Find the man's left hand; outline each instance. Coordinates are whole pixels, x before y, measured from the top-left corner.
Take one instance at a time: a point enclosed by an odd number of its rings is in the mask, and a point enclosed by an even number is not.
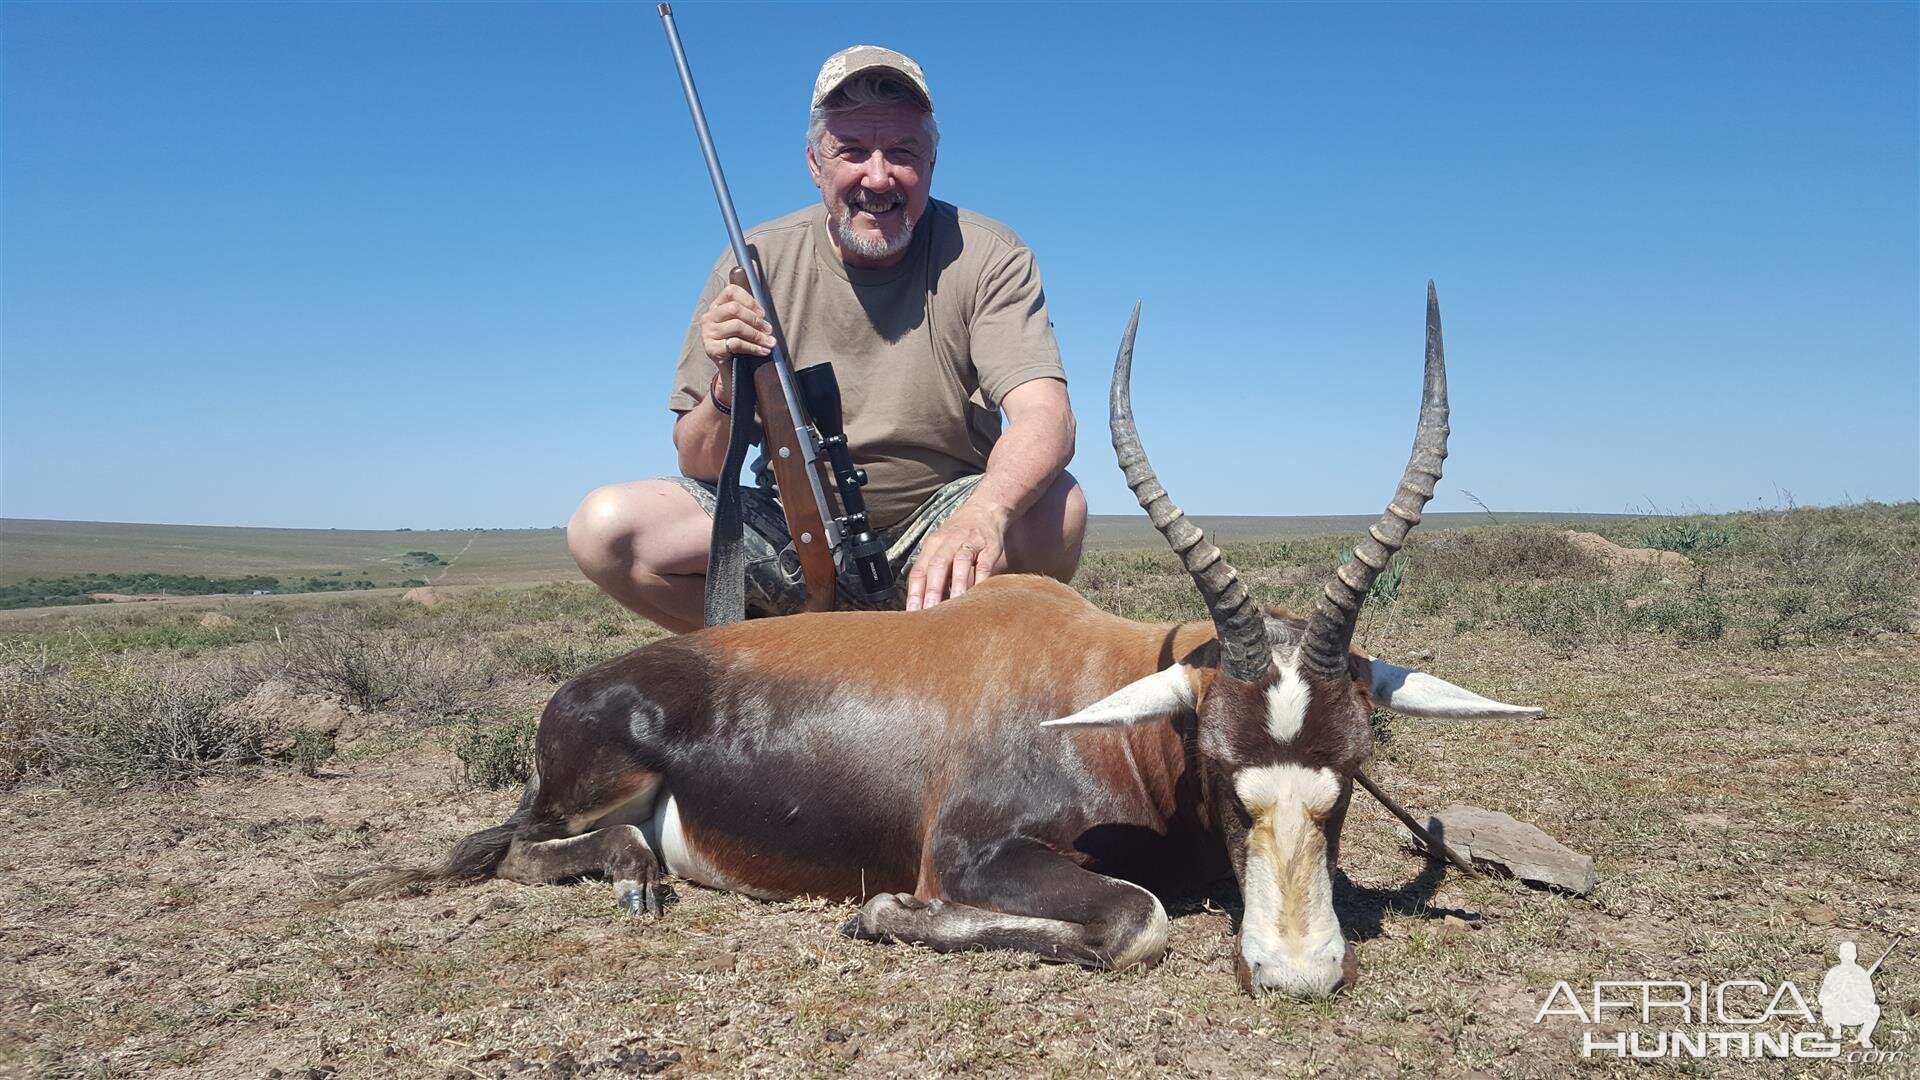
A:
[[[944,599],[954,598],[1007,567],[1004,538],[1012,515],[1006,510],[969,504],[963,506],[925,540],[909,574],[905,610],[912,611],[933,606]]]

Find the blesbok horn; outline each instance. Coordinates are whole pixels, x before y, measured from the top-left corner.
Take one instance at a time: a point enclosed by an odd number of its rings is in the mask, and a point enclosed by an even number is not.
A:
[[[1272,660],[1263,616],[1235,571],[1216,546],[1206,541],[1203,532],[1172,502],[1147,459],[1134,423],[1129,394],[1131,361],[1141,306],[1136,302],[1117,357],[1110,394],[1110,429],[1117,461],[1139,503],[1179,557],[1200,590],[1218,633],[1225,670],[1233,678],[1250,683],[1265,676]]]
[[[1409,462],[1396,493],[1380,520],[1368,529],[1368,538],[1355,547],[1352,559],[1336,569],[1329,578],[1309,620],[1302,651],[1307,668],[1326,678],[1346,677],[1349,669],[1348,653],[1360,608],[1375,578],[1402,547],[1411,528],[1419,523],[1424,506],[1432,498],[1447,453],[1448,409],[1443,343],[1436,289],[1431,279],[1428,284],[1425,371],[1422,402],[1417,431]]]

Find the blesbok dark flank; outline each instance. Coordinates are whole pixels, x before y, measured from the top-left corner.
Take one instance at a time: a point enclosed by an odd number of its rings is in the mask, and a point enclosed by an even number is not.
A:
[[[1430,718],[1534,717],[1540,710],[1503,704],[1350,648],[1360,598],[1418,521],[1444,460],[1448,409],[1438,305],[1429,284],[1425,381],[1414,453],[1390,506],[1305,619],[1257,606],[1233,568],[1171,501],[1145,458],[1127,395],[1138,307],[1117,358],[1110,408],[1114,447],[1129,485],[1191,574],[1211,613],[1207,622],[1153,625],[1114,617],[1048,578],[1006,575],[924,612],[836,612],[730,624],[659,642],[586,671],[555,693],[539,724],[534,778],[509,821],[463,840],[440,869],[363,878],[345,896],[409,881],[494,875],[532,883],[603,873],[628,911],[656,911],[662,874],[765,898],[816,895],[862,902],[846,933],[943,949],[1006,948],[1108,969],[1158,961],[1166,945],[1167,915],[1152,889],[1234,873],[1245,902],[1236,952],[1246,989],[1322,994],[1354,980],[1356,962],[1333,911],[1332,872],[1354,777],[1370,757],[1372,705]],[[811,662],[820,641],[834,642],[834,666]]]

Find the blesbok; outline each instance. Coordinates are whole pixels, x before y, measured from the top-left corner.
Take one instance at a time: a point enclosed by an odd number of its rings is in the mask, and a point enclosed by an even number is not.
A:
[[[1236,951],[1246,989],[1328,993],[1355,976],[1334,910],[1331,873],[1354,776],[1370,756],[1372,704],[1423,717],[1533,717],[1541,710],[1506,705],[1351,649],[1355,620],[1371,583],[1417,522],[1446,456],[1447,402],[1438,304],[1429,284],[1424,395],[1412,458],[1391,504],[1304,619],[1257,607],[1231,567],[1166,495],[1142,452],[1127,393],[1138,307],[1120,347],[1111,392],[1112,441],[1129,485],[1204,594],[1212,620],[1181,625],[1137,623],[1100,611],[1068,587],[1038,576],[1001,576],[925,612],[829,612],[737,623],[663,640],[585,671],[557,691],[540,719],[533,781],[508,821],[462,839],[441,868],[390,875],[363,884],[491,875],[532,883],[604,873],[627,910],[656,913],[662,874],[768,899],[810,895],[864,901],[845,933],[948,950],[1002,947],[1108,969],[1155,962],[1165,950],[1168,916],[1150,888],[1236,874],[1245,905]]]

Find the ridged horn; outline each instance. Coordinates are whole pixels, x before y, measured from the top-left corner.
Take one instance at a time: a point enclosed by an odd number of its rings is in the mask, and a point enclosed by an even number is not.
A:
[[[1329,578],[1309,620],[1302,653],[1307,668],[1327,678],[1347,676],[1347,656],[1361,605],[1375,578],[1402,547],[1441,477],[1449,430],[1445,365],[1440,316],[1434,284],[1428,281],[1425,374],[1418,428],[1408,465],[1386,513],[1368,531],[1368,537],[1354,549],[1352,559],[1336,569]]]
[[[1134,423],[1129,394],[1132,355],[1141,306],[1136,303],[1117,356],[1110,395],[1110,428],[1117,461],[1139,503],[1179,557],[1201,592],[1218,633],[1224,668],[1231,677],[1250,682],[1263,678],[1272,662],[1263,616],[1235,571],[1218,550],[1170,499],[1147,459]]]

